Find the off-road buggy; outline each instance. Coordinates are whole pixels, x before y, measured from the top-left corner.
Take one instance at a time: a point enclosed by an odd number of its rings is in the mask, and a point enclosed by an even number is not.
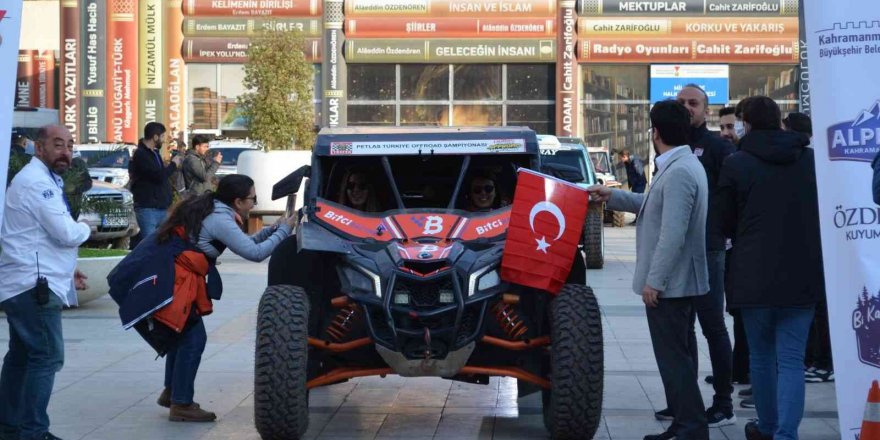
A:
[[[521,128],[349,128],[322,130],[318,136],[311,165],[296,171],[273,187],[273,199],[295,193],[306,176],[305,202],[294,237],[279,245],[269,263],[269,284],[259,304],[255,358],[255,424],[263,439],[300,439],[308,425],[308,390],[362,376],[397,374],[403,376],[433,376],[487,385],[490,375],[517,378],[519,395],[542,392],[544,423],[554,439],[592,439],[600,423],[603,388],[603,342],[599,307],[591,289],[586,284],[583,257],[577,257],[568,282],[557,295],[504,282],[499,271],[511,206],[502,206],[488,212],[466,212],[465,188],[470,177],[479,171],[494,174],[499,197],[511,201],[518,168],[539,169],[539,151],[534,132]],[[370,188],[377,197],[378,212],[357,211],[334,201],[345,187],[344,177],[353,167],[367,173]],[[574,180],[582,179],[578,172],[551,167],[545,170]]]

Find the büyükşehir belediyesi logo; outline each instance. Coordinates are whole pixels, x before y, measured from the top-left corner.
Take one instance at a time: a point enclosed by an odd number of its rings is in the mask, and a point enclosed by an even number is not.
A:
[[[827,129],[829,160],[859,161],[870,162],[880,149],[880,99],[867,110],[862,110],[858,116],[853,120],[841,122],[832,126]]]
[[[852,325],[856,335],[859,360],[863,363],[875,367],[880,368],[880,294],[872,296],[868,293],[867,288],[863,288],[863,292],[858,296],[856,307],[852,315]]]

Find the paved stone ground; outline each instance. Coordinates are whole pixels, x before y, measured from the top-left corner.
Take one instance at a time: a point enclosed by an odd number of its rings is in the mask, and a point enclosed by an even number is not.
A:
[[[66,364],[58,376],[50,408],[53,432],[65,439],[259,439],[253,426],[253,352],[256,306],[265,285],[266,264],[255,264],[227,255],[220,266],[226,288],[223,300],[215,304],[215,313],[205,319],[209,337],[196,385],[196,400],[220,417],[215,424],[188,424],[167,422],[167,411],[154,403],[163,386],[163,363],[133,331],[121,331],[113,301],[108,296],[64,314]],[[535,395],[517,401],[515,381],[494,378],[488,386],[455,383],[439,379],[390,377],[361,379],[312,391],[309,439],[547,439],[542,423],[540,401]],[[641,301],[629,288],[634,264],[634,227],[606,229],[607,262],[604,270],[590,271],[589,276],[603,310],[606,373],[603,424],[596,438],[620,440],[642,439],[645,434],[661,432],[665,427],[653,419],[653,412],[665,407],[661,382],[654,359]],[[800,430],[802,440],[839,439],[833,384],[808,384],[805,419]],[[743,423],[756,416],[753,410],[737,409],[738,424],[711,431],[712,439],[743,439]],[[710,365],[704,340],[701,336],[700,377],[709,374]],[[0,344],[8,344],[8,326],[0,323]],[[704,399],[711,402],[711,387],[701,382]]]

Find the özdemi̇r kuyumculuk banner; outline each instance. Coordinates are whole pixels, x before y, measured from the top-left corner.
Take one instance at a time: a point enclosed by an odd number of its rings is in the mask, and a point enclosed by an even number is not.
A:
[[[846,440],[859,438],[868,392],[873,380],[880,378],[880,272],[876,269],[880,256],[880,209],[872,198],[872,170],[870,163],[880,149],[880,84],[876,77],[880,61],[880,3],[875,0],[804,0],[807,50],[809,59],[811,106],[822,248],[827,302],[834,363],[840,438]]]

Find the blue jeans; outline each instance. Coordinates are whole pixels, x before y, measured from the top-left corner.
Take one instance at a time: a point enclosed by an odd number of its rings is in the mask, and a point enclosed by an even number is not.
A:
[[[705,295],[695,297],[694,302],[695,315],[691,317],[691,324],[689,330],[690,349],[695,371],[698,371],[698,352],[694,325],[695,319],[699,318],[703,334],[707,341],[712,368],[714,393],[713,404],[718,409],[731,412],[733,408],[732,399],[732,349],[724,315],[724,281],[725,255],[724,251],[707,251],[707,259],[710,291]]]
[[[135,213],[140,232],[134,237],[130,244],[132,250],[135,248],[139,242],[146,238],[157,230],[166,217],[167,213],[167,209],[144,208],[135,208]]]
[[[206,345],[207,335],[202,319],[198,319],[198,322],[185,329],[181,335],[175,348],[169,351],[166,356],[165,387],[171,389],[171,403],[181,405],[188,405],[193,403],[195,378],[200,364],[201,357]]]
[[[47,411],[56,373],[61,370],[64,362],[64,350],[61,318],[62,300],[50,291],[48,304],[38,305],[33,289],[6,300],[2,304],[10,330],[9,350],[5,356],[0,379],[0,434],[14,438],[16,433],[24,440],[41,438],[49,429],[50,422]]]
[[[804,357],[807,339],[814,314],[814,307],[807,308],[745,308],[741,310],[750,350],[750,370],[759,428],[763,434],[773,435],[774,440],[798,440],[798,428],[803,416],[805,403]]]

